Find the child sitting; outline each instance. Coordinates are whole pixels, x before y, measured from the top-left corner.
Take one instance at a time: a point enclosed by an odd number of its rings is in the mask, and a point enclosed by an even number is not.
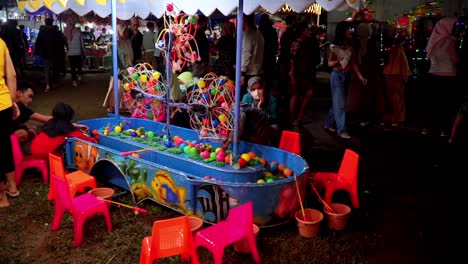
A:
[[[31,144],[31,153],[35,158],[48,160],[48,153],[55,153],[61,156],[60,149],[65,142],[67,137],[75,137],[92,142],[96,141],[92,138],[87,136],[75,126],[72,122],[75,113],[70,105],[63,103],[57,103],[53,109],[52,114],[53,118],[44,124],[41,131],[34,139]]]

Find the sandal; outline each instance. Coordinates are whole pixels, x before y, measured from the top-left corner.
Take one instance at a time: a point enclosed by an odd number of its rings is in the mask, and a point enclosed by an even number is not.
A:
[[[18,197],[20,193],[19,193],[18,189],[17,191],[13,193],[7,190],[5,190],[5,193],[12,198]]]

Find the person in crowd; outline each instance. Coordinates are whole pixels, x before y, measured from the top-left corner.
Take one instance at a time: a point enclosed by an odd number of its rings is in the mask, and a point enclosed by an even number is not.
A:
[[[287,88],[289,84],[289,73],[291,48],[291,44],[294,40],[296,36],[295,31],[295,26],[297,22],[295,14],[288,14],[285,20],[287,27],[283,33],[280,38],[280,50],[277,64],[278,64],[279,75],[280,81],[280,87],[283,87],[281,91],[281,95],[286,99],[288,92]]]
[[[198,54],[201,60],[197,61],[193,64],[193,73],[194,77],[202,77],[208,72],[209,60],[209,51],[210,45],[205,33],[207,29],[208,23],[208,18],[204,15],[201,14],[197,16],[197,21],[195,26],[196,30],[194,38],[198,47],[199,54]],[[192,47],[197,47],[192,43],[191,43]]]
[[[245,106],[249,106],[262,112],[266,115],[269,122],[274,128],[278,128],[278,110],[277,99],[270,94],[264,87],[265,83],[260,77],[257,76],[250,78],[248,83],[247,88],[248,93],[243,96],[241,104]]]
[[[105,38],[107,34],[107,32],[106,28],[102,28],[101,31],[101,32],[97,39],[96,38],[96,43],[99,45],[104,45],[105,43]]]
[[[0,36],[6,44],[9,50],[11,58],[15,67],[16,72],[19,76],[23,74],[23,61],[25,54],[25,44],[23,41],[22,35],[19,29],[17,29],[18,24],[17,20],[8,20],[6,24],[2,26],[2,30],[0,30]]]
[[[243,87],[241,95],[246,94],[246,86],[249,79],[255,76],[262,76],[264,72],[263,69],[264,44],[264,40],[261,32],[256,28],[253,15],[248,15],[250,16],[245,16],[243,29],[244,33],[242,51],[241,72],[242,70],[241,84]]]
[[[133,52],[133,63],[134,65],[140,62],[141,60],[142,51],[143,39],[143,34],[140,32],[139,27],[139,23],[136,23],[132,24],[133,34],[133,35],[131,39],[131,43]]]
[[[24,52],[22,58],[23,58],[21,64],[22,62],[22,66],[21,69],[24,69],[26,66],[26,59],[28,52],[29,46],[29,42],[28,37],[25,32],[25,26],[23,25],[19,25],[19,28],[23,42]]]
[[[147,22],[146,27],[147,25],[147,31],[144,32],[143,37],[143,49],[144,55],[143,60],[144,62],[149,64],[150,65],[156,70],[155,44],[157,39],[157,37],[154,31],[155,27],[153,22]]]
[[[357,66],[354,61],[352,45],[353,33],[353,29],[345,24],[347,22],[341,22],[336,26],[335,38],[331,47],[331,51],[328,60],[328,66],[333,68],[330,79],[331,85],[332,105],[325,120],[324,128],[332,132],[338,131],[337,132],[340,137],[344,139],[350,139],[351,137],[347,131],[345,105],[345,95],[348,87],[351,71],[353,70],[364,85],[368,82],[361,74]]]
[[[448,143],[452,143],[455,141],[459,127],[460,127],[468,112],[468,102],[465,102],[460,108],[457,114],[453,123],[450,137],[448,141]]]
[[[155,69],[162,74],[163,77],[165,77],[165,66],[164,68],[165,63],[163,58],[163,53],[159,48],[155,48],[154,54],[156,67]],[[155,31],[155,37],[156,41],[158,40],[159,36],[160,33],[163,28],[162,20],[160,19],[156,21],[155,28],[154,33]]]
[[[78,22],[77,17],[71,16],[68,22],[68,26],[65,30],[65,35],[67,39],[68,45],[68,59],[72,77],[72,84],[75,88],[81,80],[83,73],[82,69],[83,65],[83,61],[86,56],[86,52],[82,35],[80,29],[74,26]]]
[[[216,46],[218,50],[218,59],[214,65],[217,74],[226,76],[232,80],[235,78],[235,72],[236,50],[235,27],[233,22],[227,21],[223,24],[223,29],[221,33],[221,36],[218,40]]]
[[[0,124],[2,124],[2,129],[0,129],[0,146],[2,147],[2,151],[0,151],[0,208],[8,207],[9,203],[7,195],[14,197],[19,195],[14,178],[15,176],[15,170],[13,158],[12,147],[10,137],[13,127],[13,121],[19,116],[19,111],[17,106],[13,99],[16,93],[16,75],[14,65],[9,55],[9,52],[6,43],[0,39]]]
[[[353,23],[358,27],[353,27],[355,40],[353,46],[354,58],[355,64],[367,81],[364,85],[356,74],[351,75],[347,101],[347,109],[351,119],[363,127],[367,126],[371,123],[381,121],[384,110],[384,86],[380,84],[384,82],[382,73],[380,69],[380,61],[378,45],[379,36],[375,24],[371,23],[366,20],[362,20],[364,15],[359,12],[354,17]]]
[[[53,74],[60,63],[61,58],[60,58],[65,51],[64,50],[65,46],[67,45],[62,33],[57,30],[57,28],[53,26],[53,20],[50,18],[45,18],[45,27],[38,35],[35,46],[35,55],[39,55],[42,57],[44,65],[44,72],[46,85],[45,92],[50,91],[53,86],[54,78]]]
[[[289,74],[289,92],[290,100],[289,105],[290,123],[296,126],[302,122],[305,112],[313,96],[313,88],[315,84],[316,72],[316,68],[320,61],[320,50],[317,38],[311,31],[306,23],[301,23],[296,25],[296,38],[291,44],[291,48]]]
[[[34,94],[31,84],[24,82],[18,82],[17,87],[15,101],[20,111],[20,114],[14,123],[14,132],[17,136],[20,142],[30,141],[36,136],[38,132],[37,128],[30,126],[26,125],[25,123],[30,120],[33,120],[37,122],[44,123],[50,120],[52,116],[39,113],[29,108],[29,106],[32,102]],[[85,130],[89,129],[87,126],[79,124],[74,124],[78,129]]]
[[[393,37],[393,44],[384,67],[386,97],[388,98],[389,103],[388,112],[385,116],[383,121],[389,121],[393,127],[395,127],[403,123],[406,118],[406,105],[405,88],[408,78],[411,73],[405,53],[405,52],[400,39]]]
[[[457,102],[461,96],[461,87],[456,84],[457,70],[457,63],[459,59],[457,52],[457,48],[456,39],[454,35],[454,29],[456,18],[450,17],[446,17],[437,22],[426,46],[427,57],[430,61],[429,78],[430,81],[427,90],[430,99],[426,107],[426,123],[425,127],[420,133],[427,134],[430,130],[434,130],[442,136],[448,136],[448,132],[452,121],[455,115],[458,106]]]
[[[53,153],[62,156],[62,147],[65,142],[67,137],[76,137],[93,143],[97,142],[93,138],[86,135],[90,131],[81,130],[75,126],[72,122],[75,112],[71,106],[65,103],[60,102],[55,105],[52,112],[52,118],[44,124],[41,131],[33,140],[31,144],[31,152],[32,156],[38,159],[47,159],[49,153]]]
[[[118,41],[117,46],[118,44],[118,52],[119,60],[121,63],[123,67],[119,69],[129,68],[127,67],[133,66],[133,51],[132,46],[131,37],[133,34],[128,25],[125,21],[119,21],[118,27],[117,29]]]
[[[265,13],[261,16],[258,29],[261,32],[264,39],[264,48],[263,61],[264,79],[267,83],[266,88],[270,89],[272,86],[272,81],[274,78],[274,74],[276,67],[276,61],[279,43],[278,42],[278,36],[277,32],[275,28],[273,28],[273,24],[268,14]]]

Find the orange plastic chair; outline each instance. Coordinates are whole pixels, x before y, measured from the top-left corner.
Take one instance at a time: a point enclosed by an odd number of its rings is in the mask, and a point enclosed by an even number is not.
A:
[[[112,224],[109,211],[109,207],[106,201],[98,199],[94,194],[86,193],[75,198],[71,198],[69,188],[66,180],[55,175],[52,175],[51,180],[54,184],[54,191],[56,196],[55,203],[55,208],[53,221],[51,229],[55,231],[59,229],[64,214],[67,209],[70,212],[72,216],[74,224],[74,246],[77,247],[83,242],[83,227],[86,219],[100,213],[104,215],[107,225],[108,231],[112,233]]]
[[[12,146],[13,155],[15,168],[15,181],[17,186],[19,186],[25,169],[34,167],[39,169],[42,172],[43,180],[46,184],[48,181],[48,176],[47,165],[45,160],[35,159],[30,155],[23,155],[18,138],[14,132],[10,137],[11,142]]]
[[[336,190],[344,190],[348,192],[350,196],[351,201],[353,208],[359,208],[359,202],[357,188],[358,167],[359,161],[359,155],[355,152],[346,148],[338,173],[330,172],[318,172],[313,175],[313,185],[317,190],[321,187],[325,187],[325,202],[331,203],[333,195]]]
[[[282,134],[279,147],[280,149],[285,150],[298,155],[301,155],[301,149],[300,134],[296,132],[288,131],[283,131]]]
[[[182,255],[182,258],[187,261],[191,259],[193,263],[198,264],[199,262],[193,242],[193,239],[188,216],[180,217],[156,221],[153,224],[152,235],[144,238],[142,244],[140,259],[140,264],[150,264],[160,258],[178,255]]]
[[[230,209],[228,215],[227,220],[221,221],[207,228],[200,231],[195,234],[195,247],[202,246],[208,249],[213,254],[214,262],[216,264],[221,264],[222,262],[225,247],[244,238],[248,241],[251,253],[256,263],[260,263],[261,261],[258,251],[255,237],[253,229],[253,205],[251,201],[235,208]]]
[[[65,179],[68,184],[71,196],[71,197],[75,197],[77,192],[84,192],[86,187],[93,189],[97,187],[96,181],[94,177],[90,175],[79,170],[66,174],[62,159],[62,158],[50,153],[49,154],[49,161],[51,178],[54,175],[61,178]],[[53,181],[51,183],[48,196],[48,200],[54,200],[54,194]]]

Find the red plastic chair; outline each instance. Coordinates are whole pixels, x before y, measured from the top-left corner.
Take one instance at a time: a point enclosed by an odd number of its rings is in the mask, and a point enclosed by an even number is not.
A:
[[[15,168],[15,181],[17,186],[19,186],[25,169],[34,167],[39,169],[42,172],[43,180],[46,184],[48,181],[48,176],[47,165],[45,160],[35,159],[29,155],[23,155],[20,145],[19,140],[14,132],[10,137],[11,142],[12,146],[13,155]]]
[[[70,190],[71,197],[75,197],[77,192],[84,192],[85,188],[89,188],[93,189],[97,187],[96,181],[94,177],[84,172],[79,170],[66,174],[62,159],[62,158],[50,153],[49,154],[49,161],[51,178],[54,175],[61,178],[66,179]],[[51,182],[48,197],[49,201],[54,199],[54,193],[53,182]]]
[[[191,259],[193,263],[197,264],[199,263],[193,242],[193,239],[190,227],[188,215],[180,217],[156,221],[153,224],[152,235],[144,238],[142,244],[140,259],[140,264],[150,264],[160,258],[178,255],[182,255],[182,258],[187,261]]]
[[[321,187],[325,187],[325,202],[331,203],[333,195],[336,190],[344,190],[348,192],[350,196],[351,201],[353,208],[359,208],[359,202],[357,188],[358,167],[359,161],[359,155],[355,152],[346,148],[338,173],[328,172],[318,172],[313,175],[313,185],[317,190]]]
[[[229,210],[227,220],[221,221],[216,224],[211,226],[196,233],[195,238],[195,247],[202,246],[208,249],[213,254],[214,262],[216,264],[221,264],[222,262],[225,247],[244,238],[248,241],[251,253],[256,263],[260,263],[261,262],[256,243],[256,241],[253,229],[253,205],[251,201],[235,208]]]
[[[279,147],[280,149],[285,150],[298,155],[301,155],[301,149],[300,134],[296,132],[288,131],[283,131],[282,134]]]
[[[75,198],[71,198],[69,188],[66,180],[53,174],[51,180],[54,184],[54,191],[56,196],[55,203],[55,208],[53,221],[51,229],[54,231],[59,229],[64,213],[68,210],[72,216],[74,224],[74,247],[79,246],[83,240],[83,227],[86,219],[100,213],[104,215],[107,225],[108,231],[112,233],[112,224],[109,211],[109,207],[106,201],[101,200],[94,195],[89,193],[86,193]]]

